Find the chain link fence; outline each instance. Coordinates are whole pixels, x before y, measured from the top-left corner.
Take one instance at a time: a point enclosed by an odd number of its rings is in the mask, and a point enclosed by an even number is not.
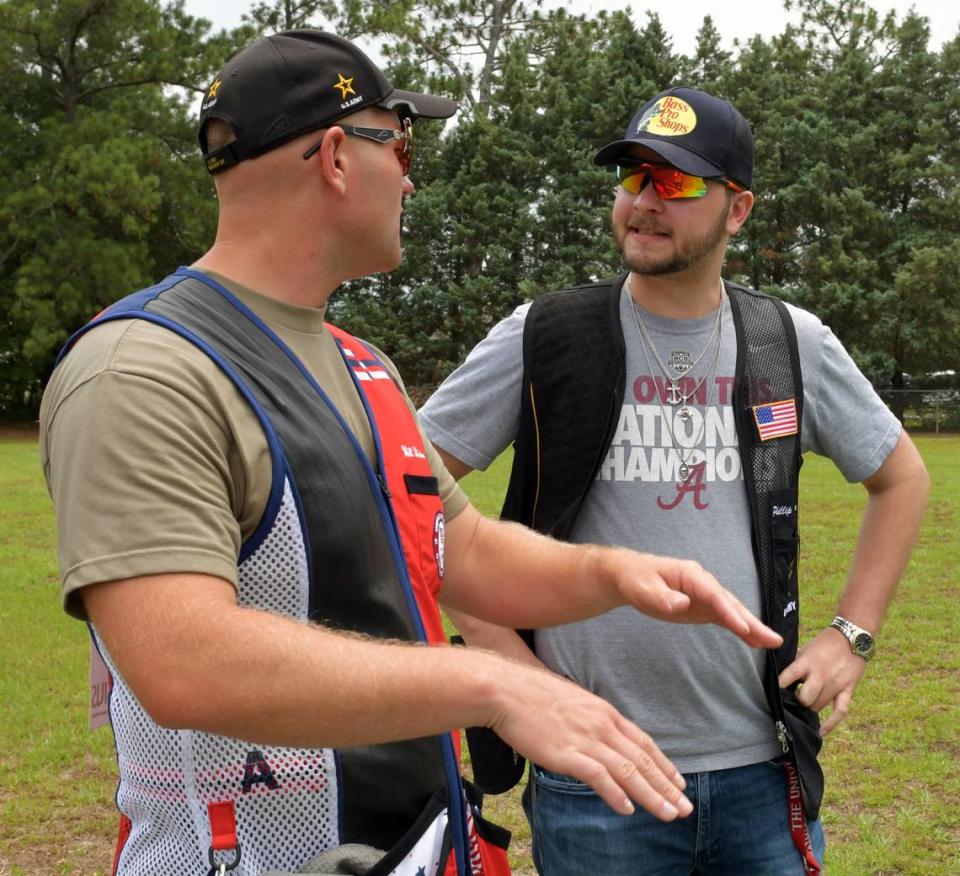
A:
[[[912,432],[939,433],[944,432],[960,432],[960,387],[946,389],[924,389],[878,390],[879,395],[902,421],[907,429]]]

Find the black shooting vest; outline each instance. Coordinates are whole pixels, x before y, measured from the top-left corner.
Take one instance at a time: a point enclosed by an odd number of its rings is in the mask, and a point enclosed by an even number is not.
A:
[[[823,775],[816,758],[821,744],[818,716],[798,703],[792,691],[779,688],[778,674],[797,654],[799,610],[784,612],[791,602],[799,606],[797,568],[799,542],[797,521],[803,391],[795,328],[783,303],[765,294],[725,281],[736,332],[737,352],[733,404],[739,448],[752,519],[752,547],[760,579],[764,622],[783,636],[783,646],[769,652],[763,685],[784,754],[796,763],[801,777],[805,809],[810,818],[817,818],[823,790]],[[550,293],[534,301],[526,317],[523,340],[524,366],[520,420],[511,475],[501,517],[522,523],[558,539],[568,539],[584,499],[608,450],[619,419],[625,391],[625,348],[618,306],[624,274],[614,279]],[[793,398],[796,402],[798,433],[762,442],[754,418],[753,406]],[[761,378],[769,391],[758,397]]]

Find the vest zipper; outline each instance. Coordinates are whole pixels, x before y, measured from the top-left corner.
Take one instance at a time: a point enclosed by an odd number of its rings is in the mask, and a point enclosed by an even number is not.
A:
[[[782,720],[777,720],[775,724],[777,732],[777,737],[783,752],[785,754],[789,753],[790,749],[788,740],[790,739],[789,732],[785,724]]]

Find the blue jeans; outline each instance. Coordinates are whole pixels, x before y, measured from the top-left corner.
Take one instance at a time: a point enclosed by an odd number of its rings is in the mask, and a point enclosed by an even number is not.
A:
[[[665,824],[639,808],[632,817],[615,814],[585,783],[535,767],[522,801],[532,830],[534,863],[542,876],[720,876],[803,876],[804,867],[789,830],[786,775],[780,765],[772,761],[738,768],[685,775],[687,795],[695,809],[690,816]],[[825,839],[820,821],[807,823],[816,860],[823,862]]]

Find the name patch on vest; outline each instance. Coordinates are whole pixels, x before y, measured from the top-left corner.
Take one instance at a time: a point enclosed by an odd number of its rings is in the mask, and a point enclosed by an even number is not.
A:
[[[442,580],[444,573],[444,554],[445,532],[445,521],[443,512],[437,512],[434,521],[433,546],[439,576]]]

